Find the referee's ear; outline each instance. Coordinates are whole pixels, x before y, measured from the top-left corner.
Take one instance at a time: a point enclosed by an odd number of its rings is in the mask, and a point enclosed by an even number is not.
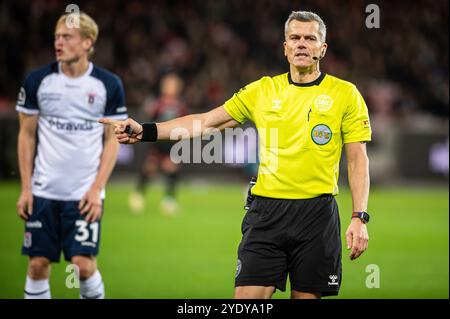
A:
[[[323,43],[322,46],[320,58],[322,59],[325,55],[327,50],[328,45],[326,44],[328,43]]]

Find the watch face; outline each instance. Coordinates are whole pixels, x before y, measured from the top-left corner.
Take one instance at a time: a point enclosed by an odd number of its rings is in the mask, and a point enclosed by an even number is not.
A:
[[[365,212],[360,212],[358,213],[353,213],[352,218],[358,218],[364,223],[368,223],[370,218],[369,214]]]
[[[369,218],[370,218],[368,214],[367,213],[363,213],[363,218],[366,224],[367,223],[369,222]]]

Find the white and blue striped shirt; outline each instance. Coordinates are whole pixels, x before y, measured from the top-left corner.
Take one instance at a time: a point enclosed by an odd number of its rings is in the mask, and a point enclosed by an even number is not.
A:
[[[51,199],[62,200],[80,200],[93,183],[97,174],[103,149],[103,140],[104,126],[96,121],[103,116],[116,119],[127,119],[127,112],[123,87],[119,77],[90,63],[88,69],[84,75],[76,78],[67,77],[60,69],[60,64],[55,62],[32,72],[27,76],[19,94],[16,110],[29,115],[38,115],[37,146],[32,179],[32,191],[35,196]],[[101,196],[104,198],[104,189]]]

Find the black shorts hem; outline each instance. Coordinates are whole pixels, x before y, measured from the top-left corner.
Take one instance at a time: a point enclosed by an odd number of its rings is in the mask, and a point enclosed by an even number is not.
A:
[[[339,288],[335,289],[326,288],[320,287],[316,287],[296,286],[291,286],[291,290],[294,290],[299,292],[314,293],[320,293],[322,297],[335,296],[337,296],[339,292]]]
[[[286,291],[286,282],[284,281],[263,281],[255,279],[254,280],[250,280],[246,279],[248,280],[240,280],[235,282],[235,287],[246,286],[264,286],[268,287],[269,286],[274,286],[276,290],[277,289],[284,292]]]

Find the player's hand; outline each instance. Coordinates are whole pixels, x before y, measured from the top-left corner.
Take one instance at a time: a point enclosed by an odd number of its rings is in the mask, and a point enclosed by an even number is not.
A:
[[[353,218],[346,232],[347,249],[352,249],[349,256],[351,260],[358,258],[368,247],[368,242],[369,238],[366,224],[365,224],[358,218]]]
[[[100,194],[100,190],[96,188],[91,188],[82,198],[79,203],[80,214],[84,216],[85,214],[85,220],[88,222],[94,222],[98,221],[101,217],[102,213],[102,202]]]
[[[32,191],[22,191],[20,196],[17,202],[17,212],[20,218],[26,221],[31,213],[32,215],[33,203],[33,196],[31,192]]]
[[[130,118],[126,120],[122,121],[105,118],[100,118],[99,123],[108,125],[112,125],[114,128],[114,132],[119,143],[124,144],[133,144],[139,142],[142,138],[142,134],[143,130],[142,125]],[[126,131],[127,125],[133,130],[130,136]]]

